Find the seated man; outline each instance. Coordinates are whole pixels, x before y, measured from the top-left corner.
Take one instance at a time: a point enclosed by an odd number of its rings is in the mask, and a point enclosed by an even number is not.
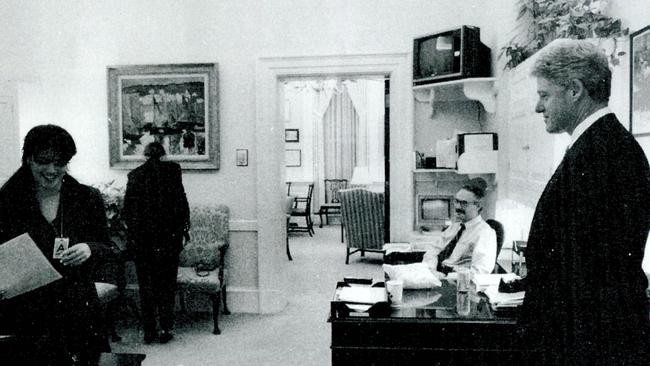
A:
[[[468,268],[471,274],[484,274],[491,273],[494,267],[496,259],[496,233],[483,219],[480,214],[483,208],[482,201],[486,193],[487,183],[482,178],[474,178],[467,183],[456,193],[454,202],[456,222],[441,233],[444,245],[443,249],[438,253],[434,250],[430,250],[424,255],[423,262],[428,263],[438,271],[446,274],[461,268]]]

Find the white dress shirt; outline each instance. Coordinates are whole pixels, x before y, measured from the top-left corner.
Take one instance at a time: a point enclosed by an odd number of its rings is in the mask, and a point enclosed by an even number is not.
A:
[[[454,272],[459,268],[468,268],[472,274],[488,274],[492,272],[494,268],[496,259],[496,232],[479,216],[465,223],[465,230],[462,234],[449,258],[445,259],[443,263],[454,268]],[[447,246],[460,229],[460,223],[454,223],[449,228],[442,232],[443,248]],[[434,253],[426,253],[423,261],[426,262],[437,257],[439,250]]]

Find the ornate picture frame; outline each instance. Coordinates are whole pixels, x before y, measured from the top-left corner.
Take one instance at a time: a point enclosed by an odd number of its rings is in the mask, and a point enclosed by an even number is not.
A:
[[[145,146],[149,143],[155,141],[161,142],[167,151],[166,159],[178,162],[183,169],[219,169],[220,151],[218,109],[218,75],[216,63],[191,64],[131,65],[107,67],[109,139],[110,167],[116,169],[133,169],[146,160],[143,154]]]
[[[650,135],[650,25],[630,34],[630,132],[634,135]]]

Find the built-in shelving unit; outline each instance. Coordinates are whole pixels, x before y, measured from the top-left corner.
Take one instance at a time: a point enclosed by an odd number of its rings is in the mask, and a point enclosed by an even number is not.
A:
[[[440,101],[459,101],[474,100],[480,102],[488,113],[495,113],[496,109],[496,91],[494,85],[496,78],[488,77],[482,78],[469,78],[436,83],[418,86],[413,87],[415,101],[426,103],[430,103],[433,109],[433,102]]]

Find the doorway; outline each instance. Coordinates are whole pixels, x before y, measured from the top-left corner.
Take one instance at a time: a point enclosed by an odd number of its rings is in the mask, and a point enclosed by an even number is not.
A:
[[[405,237],[411,233],[413,216],[412,205],[412,174],[394,174],[396,167],[408,167],[412,162],[413,120],[411,111],[412,99],[409,54],[404,53],[385,54],[283,57],[262,57],[256,63],[255,96],[256,100],[255,147],[254,156],[256,175],[256,210],[258,214],[255,223],[257,234],[256,250],[258,254],[258,295],[261,313],[279,311],[286,303],[282,295],[287,283],[286,272],[286,234],[285,217],[286,187],[284,171],[285,158],[284,125],[279,109],[282,81],[289,78],[341,76],[350,75],[390,75],[390,121],[391,125],[390,144],[390,162],[393,172],[384,171],[391,187],[403,187],[391,190],[390,205],[391,239]]]
[[[359,75],[359,76],[304,78],[288,78],[281,81],[279,111],[284,121],[285,141],[285,178],[295,192],[313,183],[312,214],[316,214],[321,206],[337,200],[332,188],[349,188],[351,184],[387,194],[386,170],[389,166],[388,151],[388,136],[389,111],[385,102],[387,98],[389,79],[383,75]],[[333,221],[339,220],[340,216],[333,215]],[[322,221],[329,223],[329,214]],[[389,217],[389,211],[387,206],[385,217]]]

